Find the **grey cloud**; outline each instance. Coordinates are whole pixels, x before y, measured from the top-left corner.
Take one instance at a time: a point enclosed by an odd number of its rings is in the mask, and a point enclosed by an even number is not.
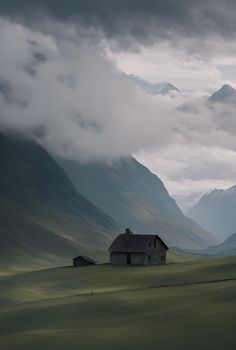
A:
[[[151,147],[156,147],[156,152],[151,162],[152,164],[160,157],[156,172],[166,175],[163,179],[169,178],[169,184],[174,183],[176,193],[191,192],[193,188],[196,192],[203,190],[202,183],[204,181],[204,189],[218,183],[223,177],[230,178],[235,176],[236,123],[235,110],[230,106],[209,105],[203,98],[178,94],[176,98],[156,96],[149,96],[134,86],[96,46],[91,46],[84,42],[76,42],[76,32],[73,41],[62,39],[58,41],[53,36],[35,32],[23,26],[18,26],[8,21],[0,19],[0,75],[2,79],[0,83],[0,128],[15,130],[34,137],[52,152],[67,157],[86,160],[96,159],[105,160],[125,156],[145,149],[148,154]],[[37,75],[27,74],[21,67],[36,60]],[[16,101],[27,101],[25,108],[20,108]],[[211,161],[217,152],[218,157]],[[213,171],[207,170],[209,165]]]
[[[209,110],[206,100],[199,98],[190,98],[180,94],[174,98],[167,96],[150,96],[135,86],[124,74],[118,71],[112,61],[105,57],[96,46],[87,45],[66,40],[57,41],[53,37],[34,32],[26,27],[14,25],[4,20],[0,20],[0,43],[3,50],[0,59],[0,74],[6,74],[8,83],[2,84],[2,94],[6,95],[0,102],[1,111],[0,122],[2,127],[15,128],[25,133],[32,134],[52,151],[68,157],[89,159],[109,159],[125,156],[143,149],[156,145],[162,149],[176,142],[183,143],[186,148],[192,143],[223,147],[234,149],[236,145],[233,113],[235,112],[217,105]],[[39,53],[45,53],[47,59],[42,55],[37,56],[37,75],[33,77],[18,67],[31,62],[34,52]],[[23,111],[7,101],[6,96],[13,98],[17,101],[29,101]],[[227,116],[222,123],[222,113]]]
[[[74,77],[72,77],[74,76],[69,74],[65,74],[63,75],[59,75],[58,77],[58,81],[70,88],[73,89],[76,87],[76,81]]]
[[[175,38],[179,36],[184,37],[196,36],[205,37],[209,34],[220,35],[227,38],[235,36],[236,26],[235,18],[236,4],[234,0],[136,0],[78,0],[69,0],[65,1],[59,0],[36,0],[6,1],[0,2],[0,14],[11,17],[28,25],[32,26],[41,23],[46,15],[59,21],[63,21],[72,22],[87,27],[94,27],[99,29],[109,38],[115,38],[119,41],[129,45],[133,44],[133,41],[127,41],[127,37],[131,37],[142,43],[152,42],[159,38]]]
[[[7,104],[12,105],[10,104],[14,104],[21,108],[26,108],[28,104],[28,103],[26,99],[23,99],[18,96],[17,95],[14,90],[11,83],[6,79],[0,77],[0,94],[3,98]]]
[[[9,84],[2,84],[2,90],[7,97],[13,90],[15,98],[29,101],[27,107],[23,111],[7,101],[6,98],[0,99],[0,127],[17,130],[23,133],[34,137],[51,151],[68,157],[88,159],[108,159],[126,156],[140,148],[154,143],[165,144],[172,129],[172,116],[169,112],[171,108],[166,101],[158,98],[154,100],[142,92],[137,90],[129,80],[120,72],[116,68],[112,62],[101,54],[97,47],[62,40],[58,42],[50,36],[43,35],[21,26],[17,26],[4,20],[0,20],[0,44],[4,52],[0,57],[0,74],[6,74]],[[37,75],[33,77],[20,68],[32,60],[32,49],[28,41],[35,42],[40,41],[40,51],[37,44],[32,45],[38,52],[46,52],[47,59],[43,61],[43,68],[37,70]],[[163,113],[169,116],[166,119],[162,118]],[[38,65],[42,64],[41,56]]]
[[[0,93],[6,101],[7,103],[11,103],[12,101],[12,88],[10,82],[2,78],[0,78]]]
[[[30,61],[25,64],[23,68],[26,72],[32,76],[34,76],[37,74],[39,67],[47,61],[47,56],[43,51],[42,53],[42,49],[39,44],[35,41],[28,40],[28,41],[30,48],[30,55],[31,53]]]

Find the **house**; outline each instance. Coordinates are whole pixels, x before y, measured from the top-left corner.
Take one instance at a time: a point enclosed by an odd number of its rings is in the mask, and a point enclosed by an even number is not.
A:
[[[131,229],[126,229],[125,233],[123,233],[116,237],[109,249],[110,253],[110,263],[113,265],[151,265],[166,264],[166,258],[168,247],[158,235],[134,234],[129,230]]]
[[[96,264],[96,262],[90,258],[89,257],[80,255],[80,256],[77,257],[73,259],[73,266],[76,267],[81,267],[85,266],[94,265]]]

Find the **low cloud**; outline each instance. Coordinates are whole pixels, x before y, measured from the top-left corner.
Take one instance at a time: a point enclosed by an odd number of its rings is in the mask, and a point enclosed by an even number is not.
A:
[[[171,111],[173,107],[169,104],[170,98],[154,98],[137,89],[96,46],[64,40],[57,41],[54,37],[34,32],[20,25],[12,24],[2,19],[0,25],[0,41],[2,52],[0,59],[0,70],[1,86],[0,95],[1,117],[0,124],[3,129],[14,129],[36,138],[51,151],[65,156],[83,159],[107,159],[124,156],[153,144],[167,144],[172,131],[173,119]]]
[[[1,47],[0,64],[0,129],[4,131],[13,130],[35,139],[51,152],[59,155],[84,161],[99,160],[108,160],[134,154],[154,171],[162,177],[171,193],[180,196],[193,191],[196,195],[210,188],[230,185],[235,180],[236,128],[235,109],[231,106],[209,103],[207,97],[196,94],[180,94],[173,96],[150,96],[133,84],[116,66],[113,60],[108,57],[102,45],[95,45],[84,38],[78,42],[76,32],[71,31],[70,39],[55,36],[32,30],[20,24],[16,24],[0,18],[0,43]]]

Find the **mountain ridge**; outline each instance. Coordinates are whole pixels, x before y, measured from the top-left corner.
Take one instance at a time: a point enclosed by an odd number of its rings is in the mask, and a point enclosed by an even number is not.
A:
[[[185,217],[176,203],[169,195],[161,180],[158,177],[132,157],[127,157],[110,164],[92,163],[80,163],[76,161],[56,158],[58,162],[65,170],[78,191],[112,217],[124,226],[129,227],[138,233],[146,233],[155,232],[161,235],[166,242],[171,246],[178,245],[206,246],[217,241],[210,234],[201,228],[195,223]]]
[[[233,186],[226,190],[218,190],[216,189],[207,194],[203,195],[197,203],[188,211],[187,215],[191,218],[197,222],[206,229],[211,232],[218,236],[221,240],[226,239],[230,234],[236,230],[236,219],[235,215],[236,199],[236,186]]]
[[[172,92],[180,92],[179,89],[172,84],[168,82],[152,83],[149,82],[135,75],[132,74],[127,76],[135,85],[139,87],[147,93],[154,96],[161,95],[167,95],[171,93]]]
[[[209,97],[209,101],[211,102],[222,103],[227,103],[236,104],[236,89],[235,89],[231,86],[227,84],[224,84],[219,90],[215,92]]]
[[[177,251],[180,251],[185,253],[190,254],[193,256],[199,256],[205,258],[218,258],[223,257],[236,256],[236,233],[231,234],[226,240],[219,244],[218,245],[210,246],[204,249],[200,250],[183,250],[177,249]]]
[[[0,249],[0,261],[8,268],[19,265],[34,265],[47,266],[53,266],[71,263],[73,257],[79,253],[88,254],[95,258],[104,259],[106,250],[112,238],[112,232],[117,231],[118,227],[114,220],[77,192],[66,174],[42,147],[31,141],[27,141],[15,136],[8,137],[0,133],[0,157],[2,166],[0,176],[0,202],[1,206],[0,227],[1,244]]]

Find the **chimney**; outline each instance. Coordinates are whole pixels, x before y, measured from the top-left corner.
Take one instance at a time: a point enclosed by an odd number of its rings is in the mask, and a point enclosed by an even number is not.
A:
[[[125,231],[126,234],[131,235],[132,233],[130,229],[128,228],[126,228]]]

